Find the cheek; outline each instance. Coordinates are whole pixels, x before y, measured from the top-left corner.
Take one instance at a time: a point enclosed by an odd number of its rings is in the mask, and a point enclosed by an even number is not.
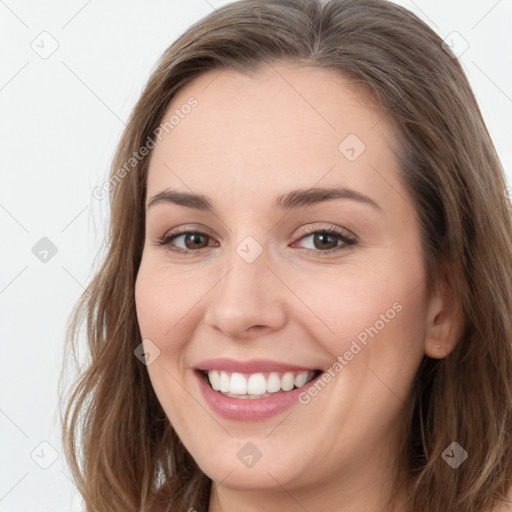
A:
[[[350,367],[349,372],[356,381],[370,379],[369,369],[381,375],[388,381],[406,387],[414,375],[424,351],[426,320],[426,305],[422,281],[423,273],[420,257],[418,263],[406,264],[395,259],[387,262],[381,259],[380,264],[362,269],[358,267],[347,269],[342,273],[330,272],[317,273],[314,278],[304,277],[295,282],[297,293],[306,299],[310,313],[297,317],[309,334],[310,338],[316,340],[334,361],[341,355],[343,367]]]
[[[203,279],[198,279],[197,272],[184,268],[178,270],[167,268],[159,262],[153,262],[150,257],[142,260],[138,274],[135,289],[135,298],[137,314],[142,337],[157,340],[164,354],[171,354],[180,347],[176,346],[183,340],[187,339],[187,334],[192,334],[191,326],[199,313],[201,299],[205,296],[209,288],[208,283]]]
[[[384,277],[364,272],[359,273],[329,274],[318,273],[311,279],[305,278],[300,281],[296,280],[296,288],[301,295],[307,299],[307,303],[313,316],[322,323],[326,331],[331,333],[333,339],[345,338],[348,333],[354,336],[368,328],[375,325],[379,332],[392,323],[401,323],[404,317],[411,315],[421,316],[424,312],[425,306],[421,289],[411,292],[412,287],[408,284],[415,281],[404,276],[394,276]]]
[[[143,260],[139,270],[135,287],[135,299],[137,315],[141,336],[146,351],[151,351],[145,345],[151,346],[153,351],[158,353],[158,357],[154,358],[152,363],[146,367],[154,390],[167,415],[172,415],[172,409],[178,400],[167,403],[164,399],[166,395],[179,396],[179,389],[175,387],[176,381],[171,376],[177,378],[180,358],[180,337],[174,335],[173,325],[178,322],[180,313],[177,309],[177,305],[182,303],[177,297],[176,291],[168,286],[166,280],[161,280],[163,274]]]
[[[177,275],[171,280],[167,272],[148,257],[143,255],[135,286],[135,299],[137,315],[141,336],[146,347],[147,340],[151,340],[158,348],[159,354],[147,368],[148,374],[157,397],[169,418],[179,417],[179,412],[188,398],[181,383],[182,379],[181,373],[184,367],[183,360],[183,347],[187,337],[183,335],[183,327],[188,324],[182,320],[190,313],[194,313],[192,306],[195,293],[185,286]]]

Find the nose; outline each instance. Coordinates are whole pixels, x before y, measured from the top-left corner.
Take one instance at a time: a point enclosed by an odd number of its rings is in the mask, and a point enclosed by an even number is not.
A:
[[[257,337],[281,328],[286,320],[285,308],[280,294],[282,290],[282,284],[268,267],[263,254],[250,264],[245,261],[235,253],[224,276],[212,291],[211,298],[204,319],[207,325],[222,333],[229,338],[239,340]]]

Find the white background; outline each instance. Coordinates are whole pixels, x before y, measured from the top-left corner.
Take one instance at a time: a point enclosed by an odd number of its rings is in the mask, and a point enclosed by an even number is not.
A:
[[[96,255],[100,247],[106,223],[108,201],[93,198],[92,189],[105,181],[113,153],[124,124],[160,54],[191,24],[227,2],[210,0],[149,1],[93,0],[48,0],[44,2],[0,0],[0,145],[1,149],[0,226],[3,244],[0,278],[1,335],[2,345],[0,393],[0,512],[79,511],[80,499],[71,481],[62,455],[59,437],[57,382],[60,372],[65,324],[74,303],[92,275]],[[413,0],[397,2],[413,11],[444,38],[456,30],[459,46],[465,39],[470,47],[459,57],[474,90],[505,169],[512,170],[512,152],[509,121],[512,116],[512,0]],[[31,250],[42,237],[50,238],[58,252],[44,264]],[[58,43],[56,51],[46,59],[35,53],[49,50]]]

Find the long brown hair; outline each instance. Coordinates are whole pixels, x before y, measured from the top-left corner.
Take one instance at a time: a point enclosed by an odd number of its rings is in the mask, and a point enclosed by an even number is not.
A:
[[[77,304],[69,322],[66,352],[76,354],[83,326],[88,356],[79,369],[80,375],[66,391],[62,437],[70,467],[88,512],[158,510],[207,511],[211,481],[200,469],[178,438],[153,392],[146,368],[133,354],[141,341],[134,301],[134,287],[144,242],[146,178],[150,154],[125,165],[144,145],[148,147],[173,96],[191,80],[207,70],[229,68],[248,74],[279,59],[335,71],[366,84],[399,128],[401,178],[417,208],[421,223],[424,258],[430,286],[445,278],[461,303],[466,327],[455,349],[444,360],[424,357],[415,380],[407,429],[399,457],[415,481],[407,508],[409,512],[457,511],[486,512],[507,495],[512,475],[512,221],[503,170],[473,94],[459,62],[425,23],[403,8],[383,0],[244,0],[224,6],[195,24],[163,53],[127,123],[112,164],[109,191],[111,214],[105,254],[101,266]],[[468,452],[467,460],[455,470],[442,459],[443,451],[455,440]]]

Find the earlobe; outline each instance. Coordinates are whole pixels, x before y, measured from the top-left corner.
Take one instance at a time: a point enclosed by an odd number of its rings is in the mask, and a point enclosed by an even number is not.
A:
[[[427,319],[424,351],[426,355],[432,358],[441,359],[445,357],[451,353],[459,341],[463,333],[465,321],[462,307],[453,290],[443,278],[429,302],[427,312]]]

